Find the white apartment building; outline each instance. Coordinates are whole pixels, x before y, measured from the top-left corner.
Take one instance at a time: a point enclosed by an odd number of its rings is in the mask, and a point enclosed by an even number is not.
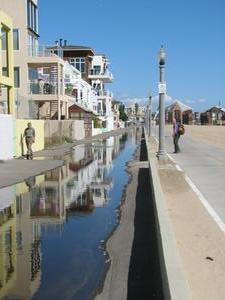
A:
[[[94,55],[92,58],[91,67],[92,67],[89,73],[89,78],[91,81],[92,86],[96,89],[98,98],[98,103],[97,112],[101,120],[106,122],[106,126],[108,130],[110,130],[114,129],[114,115],[112,109],[112,104],[113,94],[105,88],[107,83],[112,83],[113,79],[113,75],[112,74],[109,70],[109,61],[106,57],[105,55]]]
[[[97,103],[98,105],[97,93],[95,89],[86,81],[82,79],[82,75],[80,71],[66,61],[65,64],[65,75],[64,79],[65,85],[65,92],[68,96],[72,96],[71,97],[69,105],[75,103],[85,108],[87,108],[97,114]]]

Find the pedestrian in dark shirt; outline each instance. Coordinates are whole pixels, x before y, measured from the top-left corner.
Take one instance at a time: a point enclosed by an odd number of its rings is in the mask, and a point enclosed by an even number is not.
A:
[[[33,127],[32,129],[32,125],[30,121],[27,125],[27,127],[24,131],[24,136],[27,148],[27,157],[28,159],[32,159],[33,157],[32,145],[35,141],[35,131]]]
[[[177,121],[174,117],[173,122],[173,135],[174,149],[174,153],[179,153],[180,151],[179,145],[178,144],[180,136],[179,129],[179,122],[177,122]]]

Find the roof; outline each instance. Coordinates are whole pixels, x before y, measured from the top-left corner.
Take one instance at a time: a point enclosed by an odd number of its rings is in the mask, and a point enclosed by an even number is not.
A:
[[[78,108],[80,110],[82,110],[86,112],[92,113],[92,111],[90,109],[83,106],[77,103],[74,104],[69,107],[69,110],[72,110]]]
[[[69,110],[73,109],[71,110],[78,108],[80,110],[82,110],[89,113],[93,113],[92,114],[97,116],[97,114],[88,108],[81,105],[77,103],[75,103],[69,107]]]
[[[176,101],[170,105],[166,107],[166,110],[168,110],[172,108],[176,105],[177,105],[179,106],[181,111],[183,112],[185,111],[192,110],[192,108],[183,103],[179,101]]]
[[[218,105],[214,105],[216,106],[213,106],[206,111],[207,112],[208,112],[216,108],[217,109],[223,112],[225,112],[225,108]]]
[[[58,46],[56,45],[48,48],[55,49],[57,50],[59,48],[63,49],[64,51],[77,50],[88,50],[94,53],[94,51],[91,47],[87,46],[77,45],[66,45]]]

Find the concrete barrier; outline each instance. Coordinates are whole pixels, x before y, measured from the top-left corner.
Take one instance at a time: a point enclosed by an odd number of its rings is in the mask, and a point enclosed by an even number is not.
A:
[[[152,187],[157,228],[158,241],[160,260],[161,269],[165,299],[180,299],[185,300],[191,299],[191,293],[189,288],[188,283],[183,270],[179,254],[176,245],[176,243],[171,223],[168,215],[164,197],[159,178],[156,163],[156,155],[150,151],[150,142],[147,135],[145,130],[145,135],[147,148],[148,152],[149,166],[151,182],[150,183]]]

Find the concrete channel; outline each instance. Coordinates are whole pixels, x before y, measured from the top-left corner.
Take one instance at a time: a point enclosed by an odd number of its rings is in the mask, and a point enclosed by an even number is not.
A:
[[[143,129],[140,146],[133,161],[129,164],[127,172],[131,174],[131,180],[126,189],[125,201],[121,208],[121,219],[118,227],[107,243],[107,247],[111,260],[111,265],[107,274],[102,292],[95,298],[98,300],[112,300],[125,299],[129,300],[162,299],[191,299],[187,282],[182,269],[171,225],[167,213],[156,165],[156,155],[150,150],[148,138]]]

